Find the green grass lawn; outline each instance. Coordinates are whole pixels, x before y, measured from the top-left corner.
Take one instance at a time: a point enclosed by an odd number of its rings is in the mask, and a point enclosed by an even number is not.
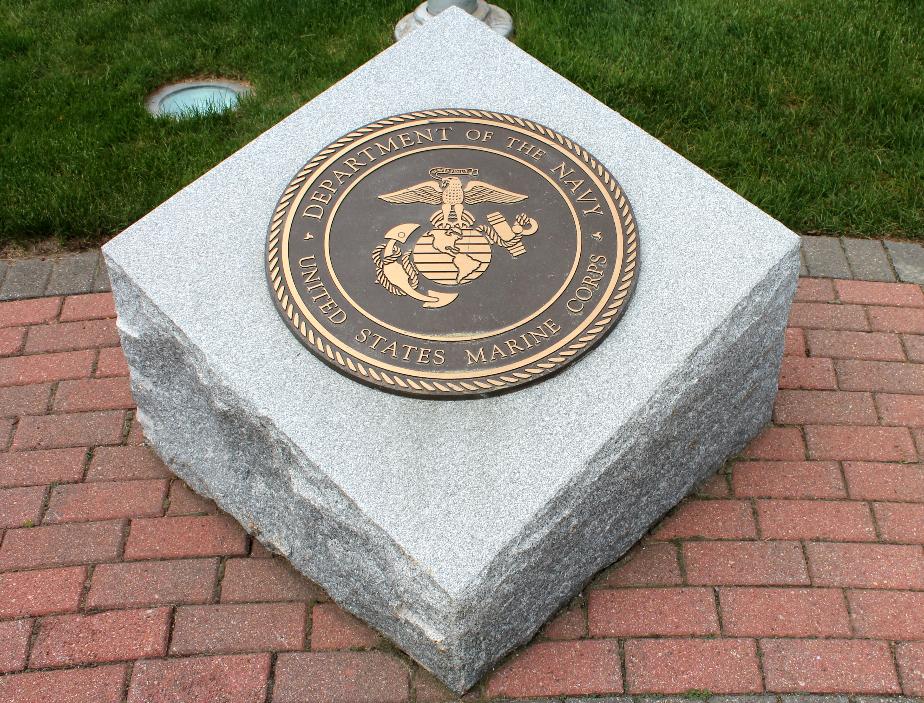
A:
[[[520,46],[618,111],[797,231],[924,238],[924,3],[917,0],[578,0],[496,0],[515,16]],[[54,236],[66,244],[97,242],[111,236],[389,44],[394,23],[415,5],[413,1],[349,0],[151,0],[145,3],[109,0],[0,0],[0,243],[25,243]],[[250,80],[256,92],[234,113],[180,121],[151,119],[142,106],[147,94],[166,81],[209,74]]]

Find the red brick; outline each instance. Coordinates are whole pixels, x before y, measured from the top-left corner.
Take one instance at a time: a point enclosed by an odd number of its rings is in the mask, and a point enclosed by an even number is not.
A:
[[[170,619],[170,608],[139,610],[121,610],[89,615],[62,615],[43,618],[30,658],[30,667],[37,668],[117,661],[165,655]]]
[[[509,696],[514,697],[576,695],[586,695],[621,692],[623,688],[621,677],[621,666],[617,641],[546,642],[530,645],[504,664],[489,677],[485,690],[487,697]]]
[[[648,543],[639,544],[611,568],[596,578],[592,585],[599,586],[612,586],[677,585],[681,583],[681,576],[676,545],[669,543]]]
[[[916,427],[924,427],[924,396],[883,394],[877,394],[876,398],[883,424]]]
[[[908,695],[924,695],[924,643],[914,642],[916,643],[899,643],[896,647],[896,656],[904,687],[904,693]]]
[[[847,305],[816,303],[803,303],[797,302],[792,305],[789,321],[789,325],[793,327],[861,331],[867,331],[869,328],[863,307],[856,305]]]
[[[737,462],[733,467],[732,482],[734,494],[740,497],[793,498],[838,498],[847,497],[838,463],[832,462],[752,462]]]
[[[26,667],[27,653],[33,622],[32,620],[15,620],[6,622],[0,622],[0,674],[6,674],[11,672],[20,671]],[[0,695],[2,695],[2,688],[0,688]]]
[[[270,604],[232,604],[181,606],[176,609],[170,652],[175,655],[234,653],[265,651],[299,650],[304,648],[306,625],[306,606],[300,603],[274,603]]]
[[[921,363],[924,362],[924,336],[920,335],[901,335],[909,361]]]
[[[135,663],[127,699],[130,703],[264,703],[270,671],[270,654],[252,654],[161,660],[148,660]]]
[[[798,428],[788,427],[768,427],[744,449],[743,455],[749,458],[775,460],[793,460],[797,461],[805,459],[805,449],[802,434]]]
[[[719,625],[712,590],[705,588],[632,588],[634,589],[594,590],[589,594],[588,615],[589,632],[592,637],[623,637],[700,635],[719,634]]]
[[[883,540],[887,542],[909,543],[924,544],[924,504],[898,503],[875,503],[874,510]]]
[[[836,367],[841,390],[865,390],[898,393],[913,393],[924,394],[924,364],[843,360],[837,362]]]
[[[688,582],[692,584],[713,585],[807,585],[810,581],[799,542],[694,542],[683,544],[683,552]]]
[[[904,500],[924,502],[924,467],[916,465],[889,463],[844,462],[844,471],[850,497],[861,500]]]
[[[55,613],[72,612],[77,610],[86,577],[86,568],[81,566],[56,569],[34,570],[0,574],[0,593],[4,594],[0,602],[0,618],[16,618],[26,616],[39,616]]]
[[[812,357],[825,357],[847,359],[888,361],[905,361],[905,354],[897,334],[819,330],[807,330],[806,335],[808,348]]]
[[[0,679],[0,703],[121,703],[126,670],[125,665],[110,665],[100,667],[41,672],[31,672],[8,676]]]
[[[308,701],[324,703],[401,703],[407,700],[409,693],[408,670],[402,662],[382,652],[371,651],[367,652],[324,652],[286,653],[278,655],[272,703],[304,703]]]
[[[45,523],[94,521],[120,518],[157,516],[163,514],[163,502],[167,492],[167,480],[143,480],[138,481],[85,483],[59,486],[52,489],[45,517]]]
[[[4,387],[0,389],[0,415],[5,416],[36,415],[46,412],[51,391],[51,384],[36,384],[34,385]]]
[[[833,389],[837,387],[833,364],[832,360],[824,358],[806,358],[789,356],[783,358],[780,372],[779,387],[785,389],[796,389],[819,390]]]
[[[270,548],[265,546],[260,543],[260,540],[255,537],[250,541],[250,555],[255,559],[269,559],[273,557],[273,552]]]
[[[41,416],[28,416],[21,418],[14,440],[13,448],[18,450],[29,449],[43,449],[95,445],[117,444],[121,441],[124,422],[124,411],[101,411],[95,412]]]
[[[226,561],[221,593],[221,602],[282,601],[317,601],[326,600],[326,595],[320,587],[296,571],[286,562],[280,558],[262,559],[230,559]]]
[[[919,546],[874,544],[809,543],[806,547],[814,584],[818,586],[899,589],[924,589],[924,554]]]
[[[777,395],[774,411],[774,421],[779,424],[846,424],[869,425],[878,423],[878,416],[870,393],[856,393],[836,391],[816,391],[782,390]]]
[[[23,342],[25,338],[26,328],[2,328],[0,331],[0,356],[8,356],[17,354],[21,352],[23,347]]]
[[[75,322],[66,322],[48,325],[30,327],[25,347],[25,353],[46,353],[115,346],[120,343],[114,320],[109,319]]]
[[[816,459],[874,461],[913,461],[918,458],[911,435],[907,428],[901,427],[826,426],[806,426],[805,431],[809,458]]]
[[[806,357],[806,341],[804,331],[799,328],[786,328],[784,338],[784,355],[789,356]]]
[[[146,444],[146,440],[144,436],[142,428],[136,417],[132,421],[128,436],[126,439],[126,444],[130,446],[142,446]]]
[[[86,481],[134,480],[162,478],[172,478],[173,475],[160,459],[148,447],[118,447],[100,447],[94,450]]]
[[[0,547],[0,570],[24,569],[45,566],[62,566],[113,560],[118,559],[122,541],[122,525],[119,521],[52,525],[8,530]]]
[[[587,633],[587,618],[581,603],[577,603],[560,612],[547,622],[542,629],[542,634],[546,639],[555,640],[572,640],[584,638]]]
[[[86,605],[90,608],[108,609],[149,606],[165,604],[202,604],[212,601],[217,575],[218,559],[198,559],[140,562],[97,565],[94,570]]]
[[[35,299],[0,303],[0,327],[4,327],[41,324],[54,320],[58,313],[61,303],[61,299],[57,297]]]
[[[924,294],[918,285],[907,283],[890,283],[849,280],[839,280],[834,283],[840,302],[872,305],[924,307]]]
[[[160,559],[213,556],[242,555],[247,553],[247,538],[240,526],[231,518],[225,515],[196,517],[173,517],[138,519],[132,521],[125,552],[125,559]]]
[[[654,538],[664,540],[679,538],[700,537],[716,539],[736,539],[757,537],[753,515],[750,505],[747,501],[733,500],[685,500],[654,530]]]
[[[107,348],[101,349],[100,348],[96,371],[96,377],[106,377],[127,376],[129,372],[127,363],[120,347]]]
[[[457,703],[459,698],[441,683],[431,674],[419,667],[414,674],[414,689],[415,695],[414,700],[418,703]]]
[[[11,440],[13,432],[14,420],[13,418],[4,418],[0,420],[0,451],[4,451],[10,448]]]
[[[79,351],[0,358],[0,386],[16,386],[50,382],[68,379],[85,378],[90,376],[96,353],[94,349]]]
[[[197,494],[182,481],[177,479],[172,482],[170,486],[168,515],[214,514],[219,510],[214,502]]]
[[[867,308],[872,330],[899,333],[924,334],[924,310],[913,308],[881,307],[871,307]]]
[[[761,641],[761,645],[767,690],[773,692],[850,693],[900,693],[892,657],[887,642],[837,639],[821,640],[816,639],[800,640],[774,639]]]
[[[719,592],[724,634],[732,636],[770,637],[817,637],[850,636],[851,632],[847,611],[841,590],[835,589],[807,588],[721,588]]]
[[[695,489],[694,493],[697,497],[716,498],[724,498],[730,496],[730,489],[727,475],[723,470],[718,473],[714,474],[698,485]]]
[[[896,640],[924,640],[924,593],[918,592],[850,590],[847,594],[850,605],[851,618],[855,629],[856,636],[875,639]]]
[[[853,541],[876,541],[876,535],[869,508],[865,503],[848,501],[787,500],[759,500],[757,504],[758,521],[763,539],[811,539]]]
[[[71,448],[54,450],[17,452],[0,454],[0,486],[6,487],[15,486],[38,485],[56,482],[65,482],[78,481],[82,478],[86,456],[86,448]]]
[[[831,280],[827,279],[803,278],[798,279],[797,289],[795,295],[795,301],[800,302],[832,302],[836,300],[835,291]]]
[[[114,318],[116,314],[112,293],[99,293],[82,295],[68,296],[64,302],[60,317],[61,321],[69,321],[105,318]]]
[[[379,641],[379,634],[333,603],[322,603],[314,606],[312,614],[311,649],[316,651],[354,649],[367,649],[375,646]]]
[[[754,639],[644,639],[625,641],[627,693],[683,693],[694,690],[707,690],[713,693],[745,693],[762,691],[762,683]]]
[[[46,488],[41,486],[23,487],[0,490],[0,528],[11,527],[33,526],[40,523]]]
[[[130,409],[135,406],[127,376],[118,378],[95,379],[64,381],[59,384],[55,397],[54,408],[56,412],[80,412],[94,410]]]
[[[251,541],[251,547],[250,556],[253,558],[260,558],[262,559],[271,558],[275,555],[272,550],[260,543],[260,542],[255,536]]]

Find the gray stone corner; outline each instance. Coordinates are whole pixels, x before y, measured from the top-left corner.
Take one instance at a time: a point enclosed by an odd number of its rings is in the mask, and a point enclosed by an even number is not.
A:
[[[593,575],[625,552],[651,525],[760,430],[770,417],[783,349],[783,334],[799,268],[799,240],[789,230],[628,121],[463,12],[449,10],[333,86],[150,213],[104,247],[140,421],[151,444],[174,471],[328,591],[340,605],[367,621],[457,692],[469,688],[512,648],[524,642]],[[280,194],[293,176],[313,155],[348,131],[391,114],[461,106],[511,113],[548,126],[581,144],[617,177],[637,216],[642,264],[634,297],[618,327],[589,354],[548,381],[503,395],[461,402],[439,403],[392,395],[355,383],[324,365],[296,340],[274,310],[262,263],[267,225]],[[468,62],[474,47],[485,60]]]

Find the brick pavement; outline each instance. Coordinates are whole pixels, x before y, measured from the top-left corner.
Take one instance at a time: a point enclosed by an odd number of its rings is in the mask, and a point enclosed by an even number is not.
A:
[[[466,701],[508,699],[625,701],[675,695],[698,699],[729,694],[748,701],[847,700],[846,696],[924,696],[924,341],[924,294],[918,285],[803,278],[794,305],[773,423],[750,446],[661,521],[629,555],[601,573],[525,647],[514,653],[465,697]],[[145,445],[134,419],[126,369],[114,330],[112,297],[105,293],[0,303],[0,668],[0,703],[215,701],[278,703],[302,701],[438,702],[456,699],[394,646],[332,603],[320,587],[295,573],[217,509],[174,477]]]

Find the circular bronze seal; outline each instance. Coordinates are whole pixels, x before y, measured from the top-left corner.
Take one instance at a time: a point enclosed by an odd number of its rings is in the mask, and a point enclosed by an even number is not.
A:
[[[351,132],[318,153],[299,171],[284,191],[270,221],[267,249],[267,274],[277,308],[294,334],[323,361],[349,376],[382,389],[416,396],[456,398],[509,390],[552,374],[588,351],[611,330],[629,301],[638,267],[638,239],[631,207],[613,176],[589,153],[566,137],[527,119],[480,110],[440,109],[388,117]]]

